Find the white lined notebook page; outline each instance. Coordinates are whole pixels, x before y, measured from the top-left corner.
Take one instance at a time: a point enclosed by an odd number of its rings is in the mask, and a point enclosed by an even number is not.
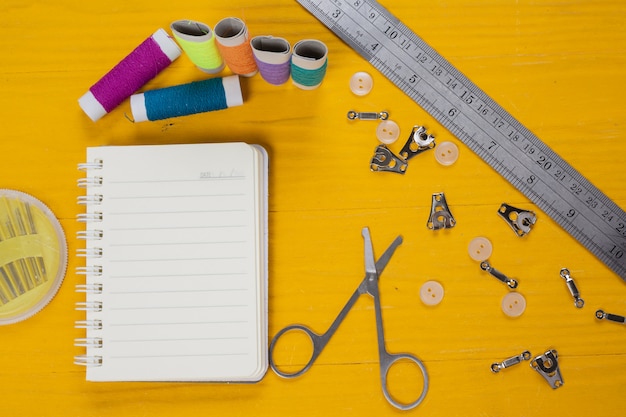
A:
[[[103,284],[103,294],[88,296],[103,301],[102,313],[90,313],[90,319],[102,319],[103,330],[90,330],[89,337],[102,337],[102,348],[89,348],[87,355],[102,355],[102,366],[87,368],[87,380],[161,380],[251,381],[260,379],[267,369],[265,229],[265,180],[263,154],[255,147],[241,143],[217,144],[134,146],[88,148],[88,161],[101,159],[104,167],[93,175],[102,176],[102,186],[88,189],[88,193],[103,194],[102,205],[89,206],[89,211],[102,212],[102,222],[89,223],[88,228],[103,230],[102,240],[88,243],[103,250],[103,257],[89,261],[102,267],[102,276],[88,279]]]

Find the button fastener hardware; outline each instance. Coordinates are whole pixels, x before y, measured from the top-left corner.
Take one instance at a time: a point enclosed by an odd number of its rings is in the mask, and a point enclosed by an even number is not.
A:
[[[350,89],[355,95],[359,96],[363,96],[368,94],[373,88],[373,79],[371,75],[366,72],[360,71],[352,75],[349,83]]]
[[[562,268],[560,272],[560,276],[565,280],[568,288],[571,294],[574,299],[574,303],[577,308],[582,308],[584,305],[584,299],[580,298],[580,294],[578,289],[573,279],[570,275],[570,271],[566,268]]]
[[[387,145],[391,144],[395,142],[399,136],[400,132],[400,128],[398,124],[392,120],[382,120],[377,127],[376,132],[376,136],[380,142]]]
[[[435,159],[442,165],[447,166],[451,165],[455,163],[459,156],[459,149],[455,143],[449,141],[445,141],[440,143],[437,147],[435,151]]]
[[[525,351],[520,354],[509,358],[508,358],[501,362],[497,362],[492,364],[490,369],[493,373],[497,373],[504,369],[518,364],[523,361],[527,361],[531,359],[531,355],[530,351]]]
[[[516,318],[522,315],[526,308],[526,301],[524,296],[518,292],[514,291],[510,291],[503,298],[501,303],[501,307],[504,314],[512,318]]]
[[[559,367],[557,357],[558,359],[558,354],[556,350],[552,349],[532,359],[529,365],[538,372],[550,385],[554,389],[561,387],[564,383]]]
[[[442,285],[436,281],[432,280],[424,283],[420,289],[420,297],[423,303],[428,306],[434,306],[439,304],[442,300],[444,296],[444,289]]]
[[[493,246],[490,240],[482,236],[478,236],[471,240],[468,246],[468,253],[470,257],[474,260],[479,262],[487,260],[492,254]]]

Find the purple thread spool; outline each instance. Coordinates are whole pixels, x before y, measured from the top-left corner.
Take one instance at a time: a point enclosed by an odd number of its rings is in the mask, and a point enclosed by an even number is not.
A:
[[[95,84],[78,100],[81,108],[94,122],[110,112],[173,62],[182,52],[176,43],[163,29],[159,29],[153,35],[148,38],[106,74]]]
[[[270,36],[257,36],[252,39],[250,43],[256,63],[262,78],[271,84],[276,85],[284,84],[289,79],[291,64],[291,47],[288,41],[284,39]]]

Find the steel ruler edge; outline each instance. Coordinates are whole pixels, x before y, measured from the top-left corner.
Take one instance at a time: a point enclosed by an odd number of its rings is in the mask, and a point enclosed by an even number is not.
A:
[[[521,192],[626,282],[626,216],[625,212],[471,81],[375,0],[295,0],[372,65]]]

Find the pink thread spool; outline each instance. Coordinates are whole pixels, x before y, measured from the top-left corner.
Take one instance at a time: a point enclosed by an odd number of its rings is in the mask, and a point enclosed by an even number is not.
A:
[[[173,62],[182,52],[176,43],[163,29],[159,29],[153,35],[148,38],[106,74],[83,95],[78,101],[81,108],[94,122],[110,112]]]
[[[263,79],[269,83],[275,85],[281,85],[288,81],[290,76],[291,56],[291,47],[288,41],[282,38],[267,36],[257,36],[252,39],[250,43],[259,72]]]

